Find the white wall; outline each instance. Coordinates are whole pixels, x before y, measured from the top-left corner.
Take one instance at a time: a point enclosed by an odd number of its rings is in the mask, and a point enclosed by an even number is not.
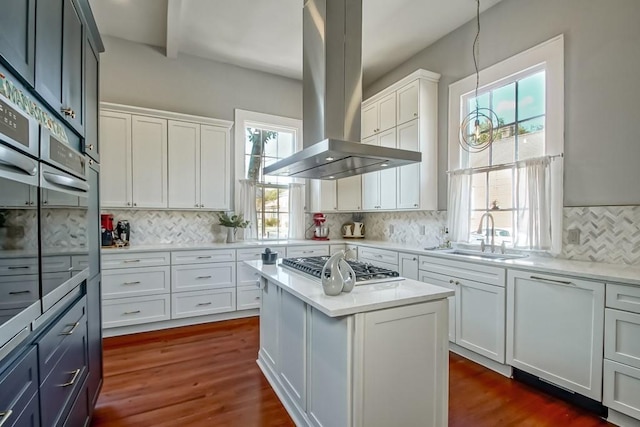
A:
[[[484,68],[562,33],[565,37],[565,206],[626,205],[640,205],[640,134],[638,130],[640,113],[640,1],[635,0],[504,0],[481,15],[480,66]],[[366,88],[365,99],[418,68],[422,68],[443,74],[439,86],[439,145],[439,209],[446,209],[448,90],[449,84],[474,73],[471,51],[476,29],[475,20],[457,29]],[[476,7],[470,1],[469,8]]]
[[[176,60],[165,57],[163,49],[131,42],[112,37],[103,37],[106,50],[101,56],[100,99],[104,101],[230,120],[234,120],[233,109],[237,108],[300,119],[302,115],[302,86],[300,81],[187,55],[180,54]]]

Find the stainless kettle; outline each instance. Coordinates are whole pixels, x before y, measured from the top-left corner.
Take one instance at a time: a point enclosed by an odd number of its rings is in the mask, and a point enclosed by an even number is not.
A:
[[[350,292],[354,287],[356,280],[356,276],[354,271],[350,265],[345,260],[346,251],[342,250],[331,256],[324,265],[321,273],[323,290],[326,295],[332,296],[336,296],[343,292]],[[327,268],[329,271],[329,275],[327,278],[326,274]]]

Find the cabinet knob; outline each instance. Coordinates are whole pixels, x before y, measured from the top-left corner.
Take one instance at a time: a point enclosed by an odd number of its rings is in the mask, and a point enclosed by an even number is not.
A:
[[[44,200],[46,201],[43,201],[43,204],[48,204],[48,201]]]
[[[196,209],[198,207],[200,206],[197,204],[195,204]]]
[[[202,204],[199,206],[202,208],[206,207]]]
[[[95,164],[94,163],[93,159],[89,159],[89,164],[91,165]]]
[[[418,204],[415,204],[412,206],[417,207],[418,207]]]
[[[137,203],[133,203],[133,206],[137,206]]]
[[[89,144],[88,148],[89,150],[93,150],[94,149],[94,145],[93,144]]]
[[[452,280],[451,278],[449,281],[450,284],[453,284],[454,282],[453,278]]]
[[[127,206],[131,206],[131,203],[129,202],[126,203]]]
[[[29,205],[29,201],[27,201],[26,200],[25,205]]]
[[[417,117],[418,115],[417,111],[416,113],[415,111],[413,114],[414,117]]]
[[[32,201],[28,204],[32,205],[35,203]]]

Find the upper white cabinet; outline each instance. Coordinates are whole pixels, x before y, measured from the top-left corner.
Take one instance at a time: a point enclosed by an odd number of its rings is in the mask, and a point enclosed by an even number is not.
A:
[[[386,171],[386,176],[369,174],[363,181],[363,210],[437,210],[437,85],[441,75],[423,70],[419,70],[386,88],[363,103],[362,114],[362,133],[363,143],[367,143],[420,152],[422,156],[422,162]],[[385,126],[381,125],[381,118],[393,112],[392,126],[386,126],[392,121],[385,121]],[[393,145],[389,144],[393,133]],[[374,116],[377,121],[373,126]]]
[[[100,132],[104,147],[102,155],[101,194],[102,206],[112,208],[158,208],[226,210],[230,204],[230,122],[213,119],[114,104],[103,103],[100,115]]]
[[[170,120],[168,124],[168,156],[169,160],[168,185],[169,189],[168,208],[187,209],[228,209],[230,201],[230,140],[227,128],[212,126],[195,123]]]
[[[103,110],[100,115],[100,138],[104,147],[101,160],[101,205],[107,207],[126,208],[130,207],[149,208],[167,208],[167,120]]]
[[[334,212],[338,210],[337,202],[336,181],[332,180],[309,180],[309,187],[310,185],[308,212]]]
[[[361,130],[362,138],[366,138],[394,127],[396,126],[396,94],[393,92],[381,97],[365,102],[362,107],[362,125]]]
[[[361,196],[362,192],[361,183],[361,175],[357,175],[336,180],[337,205],[338,211],[357,211],[361,210]]]

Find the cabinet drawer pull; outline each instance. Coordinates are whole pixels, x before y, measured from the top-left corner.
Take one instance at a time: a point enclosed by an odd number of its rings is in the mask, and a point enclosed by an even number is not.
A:
[[[260,300],[260,296],[257,296],[253,299],[256,300]]]
[[[134,311],[125,312],[122,314],[127,315],[138,314],[142,312],[140,310],[136,310]]]
[[[197,306],[207,306],[212,304],[212,302],[208,302],[204,303],[198,303]]]
[[[69,324],[65,326],[71,326],[71,328],[69,331],[65,332],[62,332],[58,335],[64,335],[64,336],[68,335],[72,335],[76,328],[78,327],[79,323],[80,322],[76,322],[73,324]]]
[[[454,284],[454,280],[452,279],[450,279],[449,282],[450,284]]]
[[[383,256],[378,254],[374,254],[374,257],[382,259],[383,257]]]
[[[64,387],[72,386],[75,382],[81,370],[80,368],[79,368],[72,372],[71,372],[73,375],[70,381],[59,386]]]
[[[534,276],[533,275],[529,277],[534,280],[538,280],[540,281],[553,283],[561,285],[572,286],[578,286],[572,282],[545,278],[544,277]]]
[[[27,266],[9,266],[8,269],[11,270],[25,269],[29,269],[31,267]]]
[[[93,150],[94,148],[94,144],[89,144],[88,147],[89,150]]]
[[[136,285],[142,283],[139,281],[135,281],[131,282],[124,282],[123,285]]]
[[[213,257],[210,255],[208,256],[198,256],[197,259],[210,259]]]
[[[198,276],[197,279],[209,279],[213,277],[210,275],[206,275],[208,276]]]
[[[31,293],[31,291],[29,290],[26,290],[22,291],[15,291],[9,292],[9,295],[18,295]]]
[[[74,111],[70,108],[62,108],[61,111],[65,116],[70,117],[73,119],[75,119],[76,115]]]
[[[136,259],[134,260],[125,260],[122,262],[127,263],[137,263],[142,261],[140,259]]]
[[[6,420],[7,422],[11,416],[13,412],[10,408],[9,410],[1,412],[0,413],[0,427],[5,424]]]

